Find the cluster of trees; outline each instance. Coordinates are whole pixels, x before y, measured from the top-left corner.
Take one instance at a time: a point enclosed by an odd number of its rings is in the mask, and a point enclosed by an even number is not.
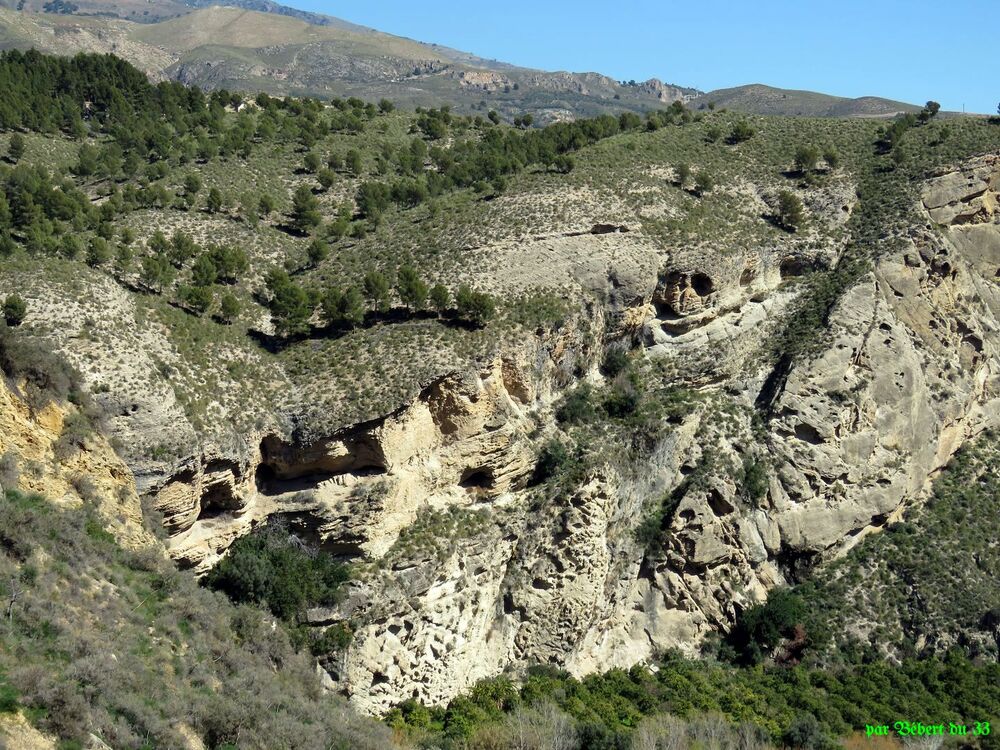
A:
[[[456,312],[460,319],[474,325],[482,326],[495,315],[495,303],[491,295],[476,291],[463,283],[454,295],[442,283],[430,287],[412,266],[404,265],[398,269],[394,279],[380,271],[369,271],[359,283],[344,287],[330,286],[323,290],[304,287],[297,283],[283,269],[274,269],[267,275],[266,284],[269,296],[269,305],[278,333],[283,336],[301,335],[309,330],[310,322],[318,308],[325,325],[343,330],[363,325],[369,311],[379,314],[389,312],[393,299],[393,292],[408,313],[424,310],[429,306],[441,315]]]
[[[617,669],[578,680],[550,665],[531,667],[520,688],[505,677],[482,681],[465,694],[440,707],[426,707],[413,700],[403,702],[385,717],[388,724],[429,746],[498,747],[483,740],[512,716],[520,717],[520,736],[534,734],[542,717],[531,715],[549,705],[563,714],[561,734],[574,738],[566,744],[543,744],[537,746],[593,748],[611,750],[639,747],[702,747],[697,743],[686,744],[679,719],[695,721],[709,713],[721,714],[727,720],[704,746],[715,746],[726,733],[725,723],[747,722],[758,728],[725,747],[761,747],[771,744],[806,750],[826,750],[834,745],[833,738],[864,730],[874,716],[941,716],[987,716],[1000,698],[1000,664],[977,664],[954,651],[942,659],[908,660],[896,666],[882,660],[841,670],[794,668],[743,669],[669,654],[657,662],[655,672],[639,665],[628,670]],[[650,736],[642,729],[653,718],[674,719],[673,732],[663,732],[664,743],[632,744],[635,739]]]
[[[176,82],[164,82],[153,86],[142,72],[114,55],[79,54],[71,58],[48,56],[33,50],[23,53],[15,50],[0,54],[0,88],[6,93],[0,105],[0,130],[32,130],[46,133],[63,132],[78,139],[97,134],[110,135],[111,142],[96,146],[88,144],[81,148],[75,171],[79,176],[130,180],[143,164],[171,160],[181,163],[237,155],[247,158],[255,144],[267,141],[293,142],[307,149],[332,132],[361,133],[372,119],[392,111],[392,103],[384,102],[378,107],[355,98],[332,100],[330,111],[317,99],[288,97],[281,99],[259,94],[253,102],[223,89],[209,95]],[[23,139],[16,138],[8,156],[15,164],[23,150]],[[227,115],[231,110],[239,110],[234,118]]]
[[[140,263],[139,278],[144,287],[151,292],[159,293],[172,283],[178,272],[190,262],[190,282],[177,288],[177,300],[192,312],[201,315],[211,308],[215,299],[215,284],[234,285],[249,268],[249,261],[245,252],[240,248],[213,244],[205,249],[198,246],[189,235],[178,230],[169,239],[160,231],[156,231],[147,242],[149,253],[143,256]],[[240,306],[238,299],[231,291],[225,291],[220,298],[220,316],[229,323],[239,314]],[[127,246],[123,246],[118,258],[122,273],[129,270],[131,258],[127,253]]]
[[[235,603],[248,603],[266,606],[274,615],[286,621],[294,622],[304,616],[307,609],[322,606],[331,606],[342,599],[341,586],[350,578],[347,567],[334,561],[329,555],[306,548],[281,525],[270,526],[238,539],[231,547],[227,555],[202,581],[203,585],[224,592]]]
[[[700,170],[694,175],[693,186],[694,191],[698,196],[702,196],[713,189],[715,185],[715,181],[711,174],[704,170]],[[686,163],[682,162],[675,167],[676,179],[676,185],[684,190],[691,180],[692,172],[690,165]]]
[[[105,232],[109,230],[111,221],[117,214],[119,206],[110,201],[98,208],[92,205],[88,197],[69,180],[55,181],[46,169],[21,163],[12,169],[0,168],[0,255],[8,255],[15,249],[13,236],[18,235],[31,253],[55,253],[59,246],[59,236],[69,230],[78,231],[101,228]]]
[[[902,162],[904,157],[900,146],[902,139],[906,132],[915,127],[927,124],[937,115],[940,109],[940,104],[933,101],[928,101],[924,108],[917,114],[909,113],[897,118],[879,130],[876,142],[876,150],[882,154],[890,153],[896,163]]]
[[[475,137],[461,139],[447,149],[414,141],[396,159],[402,178],[389,183],[373,181],[362,185],[357,196],[361,214],[371,217],[380,215],[392,202],[406,208],[453,189],[473,187],[482,192],[491,188],[501,193],[508,177],[531,165],[542,165],[565,174],[573,169],[572,152],[618,133],[643,127],[643,120],[631,112],[619,117],[608,115],[566,123],[559,123],[525,132],[488,128]],[[453,120],[447,109],[423,111],[419,118],[420,129],[432,139]],[[427,158],[435,169],[429,171],[424,169]]]
[[[839,152],[831,145],[821,150],[813,145],[802,145],[797,148],[794,157],[794,169],[805,177],[817,171],[821,157],[826,164],[828,169],[835,170],[840,164]]]

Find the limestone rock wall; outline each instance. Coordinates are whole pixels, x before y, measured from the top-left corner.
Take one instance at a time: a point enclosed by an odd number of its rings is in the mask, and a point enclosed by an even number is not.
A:
[[[418,397],[382,418],[315,439],[270,429],[247,435],[242,450],[195,456],[156,489],[155,500],[171,533],[171,553],[183,564],[205,572],[235,539],[268,518],[284,517],[293,529],[333,552],[361,561],[343,606],[309,613],[315,627],[348,620],[356,633],[346,652],[322,661],[332,689],[343,691],[362,709],[376,714],[407,698],[443,703],[484,678],[539,662],[557,664],[577,674],[638,663],[672,646],[693,653],[706,634],[729,627],[739,610],[764,599],[770,588],[805,576],[812,565],[846,550],[920,500],[935,473],[964,442],[1000,419],[1000,224],[994,207],[999,165],[991,156],[932,178],[922,196],[926,225],[913,227],[903,249],[889,252],[836,304],[822,354],[795,364],[763,425],[754,406],[768,372],[760,353],[788,305],[802,291],[794,277],[836,263],[838,248],[746,248],[723,259],[667,254],[655,278],[639,278],[635,290],[616,287],[608,294],[608,320],[591,321],[586,333],[526,342],[468,372],[456,372],[426,384]],[[538,448],[555,430],[551,405],[575,380],[600,380],[589,349],[623,337],[676,374],[677,384],[699,390],[704,398],[686,417],[664,425],[651,450],[633,462],[608,460],[564,496],[548,497],[530,484]],[[644,518],[664,503],[671,505],[666,527],[652,544],[634,533]],[[766,492],[749,495],[742,474],[748,462],[765,467]]]

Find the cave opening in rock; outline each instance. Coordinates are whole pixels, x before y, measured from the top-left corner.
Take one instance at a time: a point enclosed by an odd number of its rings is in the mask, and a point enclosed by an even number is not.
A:
[[[714,290],[714,284],[708,275],[701,273],[694,273],[691,277],[691,288],[701,297],[709,296]]]
[[[199,521],[218,517],[241,508],[243,503],[232,493],[232,487],[228,484],[221,483],[210,486],[204,490],[200,499],[200,510],[198,516]]]
[[[464,471],[459,481],[459,486],[466,489],[479,490],[489,490],[494,488],[495,484],[495,477],[491,468],[469,468]]]
[[[653,304],[656,314],[656,319],[663,321],[675,321],[681,319],[682,316],[678,314],[670,304],[661,300],[654,300]]]
[[[796,257],[786,257],[779,263],[779,272],[782,279],[799,277],[815,270],[815,264],[807,259]]]

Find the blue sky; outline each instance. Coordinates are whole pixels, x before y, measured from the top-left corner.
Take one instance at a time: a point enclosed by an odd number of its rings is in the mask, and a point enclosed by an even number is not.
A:
[[[333,0],[284,0],[289,4],[425,42],[434,42],[519,65],[550,70],[597,71],[619,79],[643,80],[652,77],[705,90],[749,83],[813,90],[845,96],[878,95],[920,104],[934,98],[949,110],[995,113],[1000,95],[997,67],[1000,56],[1000,8],[996,0],[908,0],[837,0],[820,4],[814,0],[745,2],[687,0],[596,2],[592,0],[507,0],[461,3],[450,0],[368,0],[364,2]]]

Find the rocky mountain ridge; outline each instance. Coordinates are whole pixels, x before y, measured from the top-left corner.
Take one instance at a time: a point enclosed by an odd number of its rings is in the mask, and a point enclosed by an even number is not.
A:
[[[35,48],[51,53],[100,52],[121,55],[156,79],[172,79],[209,89],[222,88],[279,95],[358,96],[372,101],[384,97],[413,106],[437,106],[446,102],[458,110],[484,114],[491,108],[510,118],[529,112],[541,123],[628,109],[639,113],[678,101],[693,101],[695,107],[719,106],[752,113],[844,117],[888,117],[919,108],[875,97],[851,100],[819,94],[751,85],[706,93],[656,80],[620,82],[598,73],[546,72],[519,67],[432,44],[423,44],[320,15],[303,12],[268,2],[242,2],[219,7],[207,2],[161,3],[152,12],[147,3],[90,1],[50,7],[52,3],[0,3],[0,48]]]

